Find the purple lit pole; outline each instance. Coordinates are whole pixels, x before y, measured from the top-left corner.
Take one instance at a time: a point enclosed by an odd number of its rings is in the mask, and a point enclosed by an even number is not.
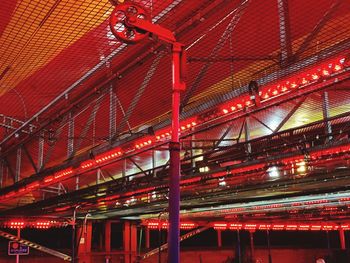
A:
[[[170,155],[169,201],[169,224],[168,247],[168,263],[180,263],[180,232],[179,228],[180,200],[180,151],[179,130],[180,108],[180,93],[185,90],[184,76],[185,72],[184,67],[186,63],[185,51],[182,44],[176,41],[174,34],[169,30],[158,25],[152,24],[147,13],[139,4],[131,3],[118,4],[111,15],[110,23],[113,34],[120,40],[126,43],[134,43],[143,39],[147,36],[155,36],[160,40],[164,41],[172,45],[172,135],[169,147]],[[121,11],[126,16],[120,16]],[[124,24],[124,28],[120,27],[120,24]]]
[[[172,76],[173,80],[172,103],[172,138],[169,146],[170,154],[170,169],[169,192],[169,228],[168,245],[169,243],[168,260],[169,263],[176,263],[180,262],[180,249],[179,238],[180,234],[179,225],[180,197],[180,188],[179,184],[180,180],[180,153],[179,130],[180,104],[180,92],[184,90],[185,86],[181,79],[181,66],[182,45],[178,43],[174,43],[173,46]]]

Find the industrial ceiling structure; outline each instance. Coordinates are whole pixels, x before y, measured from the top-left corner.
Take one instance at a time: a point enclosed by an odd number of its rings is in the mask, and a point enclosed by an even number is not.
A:
[[[350,34],[350,2],[339,0],[268,0],[206,0],[200,1],[178,0],[130,0],[146,9],[153,23],[171,30],[187,52],[187,87],[181,96],[180,142],[181,146],[181,220],[240,222],[278,222],[331,221],[335,223],[348,222],[350,215]],[[0,5],[0,212],[3,225],[10,219],[44,217],[59,219],[69,218],[79,204],[79,215],[91,214],[93,218],[113,218],[151,220],[166,212],[168,207],[169,155],[172,74],[169,44],[154,38],[146,38],[136,44],[120,42],[110,31],[109,18],[118,1],[98,0],[21,0],[5,0]]]

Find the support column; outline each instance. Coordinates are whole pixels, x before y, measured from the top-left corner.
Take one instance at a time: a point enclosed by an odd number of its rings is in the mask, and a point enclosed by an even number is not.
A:
[[[44,132],[41,132],[39,136],[38,145],[38,155],[37,166],[39,171],[41,171],[43,169],[44,161],[44,147],[45,141]]]
[[[3,159],[0,159],[0,188],[4,187],[3,186],[4,172],[4,163]]]
[[[241,247],[240,232],[241,231],[237,230],[237,244],[236,253],[235,257],[239,260],[235,260],[237,261],[235,262],[242,263]]]
[[[21,168],[22,153],[22,149],[20,146],[17,150],[16,159],[16,165],[15,178],[15,182],[18,182],[20,180]]]
[[[124,263],[132,263],[134,262],[136,258],[137,248],[137,230],[136,225],[135,225],[130,222],[126,221],[124,224],[124,229],[123,234],[124,240],[123,238],[124,248],[125,258]]]
[[[105,224],[105,250],[106,254],[109,254],[111,251],[111,221],[106,221]]]
[[[332,140],[332,129],[330,121],[328,120],[330,116],[329,109],[330,109],[329,102],[329,98],[328,93],[329,92],[325,91],[322,96],[323,102],[322,108],[323,110],[323,116],[325,127],[325,132],[327,136],[327,140],[329,141]]]
[[[246,140],[246,142],[250,140],[250,132],[249,121],[249,117],[246,117],[244,124],[245,142]],[[246,151],[248,155],[249,156],[250,156],[252,152],[251,145],[249,142],[246,146]]]
[[[254,262],[255,262],[255,255],[254,240],[254,231],[249,231],[250,238],[250,242],[251,256],[251,261]]]
[[[340,229],[339,232],[340,242],[340,246],[341,250],[346,250],[346,246],[345,233],[343,229]]]
[[[271,263],[272,263],[271,247],[270,240],[270,233],[268,229],[267,231],[267,238],[268,254],[268,262]]]
[[[74,152],[74,125],[75,127],[74,121],[74,117],[72,113],[69,114],[68,127],[68,132],[67,149],[67,158],[73,157],[72,156]]]
[[[109,103],[109,140],[111,141],[114,136],[116,135],[117,127],[116,121],[117,107],[117,99],[116,94],[114,90],[113,84],[111,84],[109,91],[110,98]]]
[[[17,231],[17,238],[20,239],[21,235],[21,228],[18,228]],[[20,261],[20,255],[16,255],[16,263],[19,263]]]
[[[146,225],[145,230],[145,243],[146,249],[149,249],[150,247],[150,231],[148,227]]]
[[[221,230],[217,230],[217,242],[218,248],[221,248],[222,246],[222,239]]]
[[[290,32],[289,10],[288,9],[288,0],[277,0],[278,7],[280,36],[281,58],[281,65],[283,66],[287,66],[292,55],[292,50]]]
[[[88,221],[85,226],[79,228],[78,232],[77,230],[77,235],[80,236],[81,234],[81,237],[80,241],[78,245],[78,263],[92,263],[91,257],[91,253],[92,233],[92,222]]]

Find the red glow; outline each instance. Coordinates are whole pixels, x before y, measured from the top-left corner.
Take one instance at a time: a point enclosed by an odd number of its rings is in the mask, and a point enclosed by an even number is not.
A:
[[[311,224],[293,223],[253,223],[245,222],[247,223],[233,222],[234,223],[226,222],[212,222],[210,225],[217,230],[252,230],[260,230],[293,231],[327,231],[336,230],[340,228],[344,230],[350,230],[350,224],[346,224],[338,225],[330,223],[316,223]],[[159,229],[159,225],[162,228],[168,228],[168,222],[146,221],[146,226],[151,229]],[[181,229],[191,229],[199,226],[194,222],[183,222],[179,225]]]
[[[66,176],[69,175],[73,174],[73,168],[70,168],[63,170],[55,173],[54,175],[54,179],[58,179]]]
[[[159,229],[159,227],[163,229],[167,229],[168,227],[168,222],[149,221],[148,221],[146,224],[146,226],[150,229]],[[192,229],[197,227],[197,224],[193,222],[181,222],[180,225],[180,229]]]
[[[48,183],[53,181],[54,178],[51,176],[48,177],[44,179],[44,183]]]
[[[325,76],[325,77],[330,75],[330,71],[327,69],[323,69],[322,71],[322,75]]]
[[[318,80],[320,77],[317,73],[313,73],[311,76],[312,79],[314,80]]]
[[[342,65],[338,64],[335,64],[333,67],[333,71],[336,72],[341,71],[343,69]]]
[[[301,84],[304,85],[308,84],[309,81],[304,77],[301,79]]]
[[[228,226],[228,224],[226,223],[213,223],[213,228],[216,230],[226,230]]]

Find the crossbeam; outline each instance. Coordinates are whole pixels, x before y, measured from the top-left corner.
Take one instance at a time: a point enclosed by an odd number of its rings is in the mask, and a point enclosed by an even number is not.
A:
[[[200,233],[210,228],[210,226],[204,226],[204,227],[196,229],[181,236],[180,238],[180,242],[187,239],[199,234]],[[142,256],[142,260],[143,260],[161,252],[167,249],[168,247],[168,243],[164,243],[160,248],[156,248],[148,252]]]

